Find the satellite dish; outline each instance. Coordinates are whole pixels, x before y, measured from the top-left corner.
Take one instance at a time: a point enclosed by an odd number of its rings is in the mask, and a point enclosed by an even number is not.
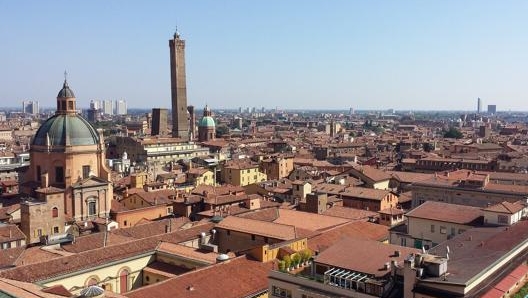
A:
[[[96,285],[92,285],[87,287],[80,292],[80,297],[96,297],[103,294],[104,293],[104,289]]]

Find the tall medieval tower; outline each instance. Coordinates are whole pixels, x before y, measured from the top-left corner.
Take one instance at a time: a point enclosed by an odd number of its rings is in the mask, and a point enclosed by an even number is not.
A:
[[[189,140],[189,123],[187,113],[186,75],[185,68],[185,41],[181,39],[177,30],[174,34],[173,39],[169,40],[170,52],[171,82],[172,115],[172,137],[181,138],[185,140]]]

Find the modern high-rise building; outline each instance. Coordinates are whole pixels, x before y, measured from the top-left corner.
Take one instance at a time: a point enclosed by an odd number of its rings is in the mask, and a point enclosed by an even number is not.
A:
[[[32,114],[34,115],[39,113],[39,102],[37,101],[23,101],[22,104],[23,105],[22,110],[23,113]]]
[[[170,55],[171,85],[172,117],[172,136],[186,140],[189,140],[189,123],[187,115],[187,104],[186,83],[185,60],[185,41],[181,39],[179,33],[176,31],[173,36],[173,39],[169,39]]]
[[[124,100],[116,100],[115,107],[115,114],[118,115],[126,115],[127,113],[127,108],[126,101]]]
[[[480,98],[478,98],[477,101],[477,114],[480,114],[482,111],[482,102]]]
[[[168,111],[167,109],[159,108],[153,108],[152,111],[152,119],[151,134],[152,136],[159,135],[165,135],[167,132]]]
[[[107,115],[113,115],[113,110],[112,101],[110,100],[106,100],[102,102],[102,105],[103,113]]]
[[[101,109],[101,105],[100,101],[96,100],[91,100],[90,103],[90,109],[98,110]]]
[[[496,105],[488,105],[487,108],[488,114],[496,114]]]

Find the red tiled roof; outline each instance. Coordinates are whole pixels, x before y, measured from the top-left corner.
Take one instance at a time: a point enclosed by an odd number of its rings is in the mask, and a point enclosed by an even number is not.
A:
[[[525,208],[525,206],[521,204],[515,203],[511,203],[509,202],[505,201],[488,207],[487,208],[483,208],[483,210],[492,212],[501,213],[514,214],[519,212]]]
[[[162,282],[147,286],[127,293],[127,297],[132,298],[155,297],[159,298],[170,297],[203,298],[201,297],[216,298],[231,298],[248,297],[267,290],[268,284],[267,274],[272,267],[272,263],[264,263],[248,260],[244,255],[237,258],[220,263],[216,265],[189,272]]]
[[[22,231],[15,225],[8,224],[10,225],[0,225],[0,243],[15,241],[25,239],[26,237]]]
[[[352,220],[366,220],[372,217],[378,217],[377,212],[370,211],[366,210],[347,207],[339,206],[334,206],[321,213],[324,215],[336,217],[344,218]]]
[[[291,240],[297,238],[296,232],[294,226],[262,221],[244,218],[233,216],[228,216],[221,221],[216,227],[221,228],[228,230],[237,231],[245,233],[259,235],[269,237],[282,240]]]
[[[67,297],[71,297],[73,296],[71,292],[70,292],[62,285],[56,285],[42,289],[42,292],[53,294],[60,296]]]
[[[420,218],[445,222],[464,224],[476,224],[479,218],[483,216],[483,212],[480,208],[476,207],[431,201],[426,201],[426,202],[405,214],[410,218]]]
[[[310,249],[321,252],[330,247],[344,238],[359,239],[365,239],[377,241],[385,241],[389,236],[389,232],[388,227],[383,225],[367,222],[358,221],[339,226],[319,233],[315,235],[310,236],[308,240],[308,245]]]
[[[419,249],[398,246],[390,244],[385,244],[377,241],[369,240],[345,238],[327,249],[316,257],[316,263],[320,263],[340,268],[373,275],[377,277],[384,276],[389,273],[391,269],[385,269],[384,264],[392,260],[396,260],[400,263],[411,253],[418,253]],[[395,255],[395,251],[400,251],[399,257]]]
[[[336,217],[330,216],[307,212],[285,209],[279,209],[279,217],[273,222],[277,223],[294,226],[308,230],[314,231],[327,229],[333,227],[349,222],[350,220],[343,218]]]

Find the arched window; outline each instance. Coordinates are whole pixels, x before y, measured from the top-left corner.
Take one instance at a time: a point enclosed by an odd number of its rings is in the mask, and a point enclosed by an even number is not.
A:
[[[57,207],[53,207],[52,210],[52,217],[54,218],[58,217],[58,209]]]
[[[89,278],[88,279],[85,284],[87,287],[90,286],[97,285],[98,281],[96,277],[93,276]]]
[[[124,293],[128,291],[129,287],[128,279],[129,275],[129,271],[127,269],[123,269],[119,274],[120,288],[120,293]]]

